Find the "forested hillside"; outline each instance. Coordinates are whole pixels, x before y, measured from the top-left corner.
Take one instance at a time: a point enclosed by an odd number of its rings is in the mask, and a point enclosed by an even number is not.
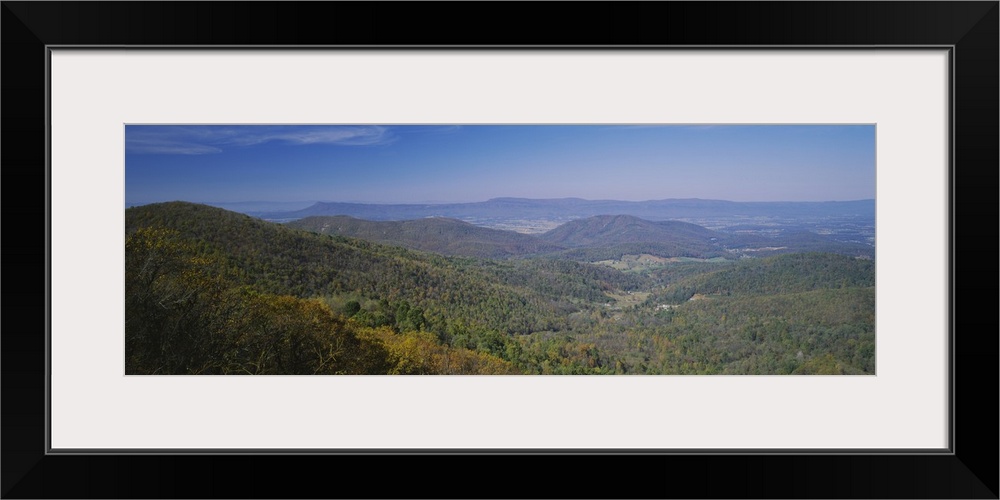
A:
[[[726,254],[725,250],[716,242],[722,235],[696,225],[677,221],[653,222],[627,215],[605,215],[571,221],[541,235],[540,240],[572,249],[562,253],[562,257],[580,260],[598,260],[619,258],[623,255],[645,253],[666,257],[679,256],[708,258]]]
[[[560,251],[563,247],[550,244],[535,237],[510,231],[504,231],[476,226],[467,222],[441,217],[433,217],[404,221],[369,221],[346,216],[313,216],[291,222],[286,226],[323,234],[338,235],[362,239],[448,255],[487,258],[504,258],[539,254]]]
[[[869,288],[875,285],[874,261],[827,253],[796,253],[742,261],[739,265],[727,267],[690,276],[657,293],[649,300],[676,304],[690,299],[696,294],[725,296],[736,295],[776,295],[831,288]]]
[[[126,374],[477,374],[874,373],[874,262],[825,252],[736,261],[660,260],[623,271],[584,254],[620,245],[668,244],[691,249],[700,257],[711,256],[713,232],[690,224],[611,217],[568,228],[545,240],[443,219],[391,226],[394,246],[378,239],[379,226],[344,218],[318,219],[301,226],[314,230],[338,222],[369,239],[318,234],[203,205],[175,202],[129,208],[125,212],[126,256]],[[584,255],[546,252],[567,245]],[[545,256],[525,258],[536,250]]]

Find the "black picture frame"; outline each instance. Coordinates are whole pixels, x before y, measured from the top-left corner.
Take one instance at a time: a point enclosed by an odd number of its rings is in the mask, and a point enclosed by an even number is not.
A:
[[[729,2],[555,3],[545,9],[537,3],[109,2],[3,2],[2,8],[2,163],[6,182],[4,259],[9,270],[2,341],[2,495],[6,498],[158,498],[453,497],[918,498],[998,498],[997,399],[997,318],[992,307],[978,308],[971,300],[993,304],[997,291],[988,268],[997,241],[998,99],[999,2]],[[764,46],[811,47],[950,46],[953,71],[951,248],[952,384],[951,452],[942,454],[688,454],[682,455],[478,454],[362,455],[120,454],[48,455],[46,429],[48,239],[47,228],[47,46],[64,46],[411,46]],[[374,484],[365,479],[370,469],[385,477]],[[11,275],[23,267],[28,276],[12,280]],[[570,478],[559,472],[567,466],[576,472]]]

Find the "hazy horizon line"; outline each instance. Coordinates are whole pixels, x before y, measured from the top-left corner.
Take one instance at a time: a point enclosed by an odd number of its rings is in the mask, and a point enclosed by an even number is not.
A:
[[[638,203],[668,201],[698,201],[744,203],[835,203],[869,201],[875,201],[877,198],[865,198],[841,200],[758,200],[748,201],[714,198],[700,198],[696,197],[678,198],[661,198],[637,200],[606,198],[563,197],[557,198],[537,198],[513,196],[500,196],[476,201],[444,201],[438,200],[389,202],[385,201],[335,200],[250,200],[228,201],[199,201],[180,199],[153,201],[126,201],[125,205],[143,205],[159,203],[182,202],[211,205],[216,204],[307,204],[311,205],[319,203],[332,204],[336,203],[347,204],[382,205],[440,205],[481,203],[500,200],[560,201],[575,200],[590,202],[613,202]]]

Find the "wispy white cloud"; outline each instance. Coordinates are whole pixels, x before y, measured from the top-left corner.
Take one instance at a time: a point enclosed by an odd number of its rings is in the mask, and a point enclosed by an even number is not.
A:
[[[291,145],[312,145],[319,144],[349,146],[365,146],[391,143],[394,139],[388,128],[379,126],[174,126],[136,126],[126,127],[126,150],[132,153],[143,154],[169,154],[194,155],[219,153],[229,148],[246,147],[273,142]]]
[[[161,140],[152,138],[130,139],[126,138],[126,149],[131,152],[145,154],[165,154],[188,155],[198,155],[218,153],[222,151],[222,149],[208,145],[181,141]]]

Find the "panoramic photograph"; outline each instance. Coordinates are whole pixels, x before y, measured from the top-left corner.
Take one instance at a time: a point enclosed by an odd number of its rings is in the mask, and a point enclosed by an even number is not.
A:
[[[876,131],[875,125],[652,125],[648,124],[412,125],[126,125],[124,160],[125,309],[124,318],[124,372],[131,375],[875,375]]]

